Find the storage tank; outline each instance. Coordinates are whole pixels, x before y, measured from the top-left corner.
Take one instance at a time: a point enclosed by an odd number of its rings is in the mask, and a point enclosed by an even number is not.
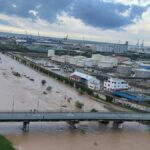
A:
[[[117,72],[120,74],[127,76],[130,76],[132,71],[132,70],[131,66],[121,65],[120,64],[117,68]]]
[[[135,77],[149,78],[150,78],[150,70],[142,69],[136,69],[135,72]]]

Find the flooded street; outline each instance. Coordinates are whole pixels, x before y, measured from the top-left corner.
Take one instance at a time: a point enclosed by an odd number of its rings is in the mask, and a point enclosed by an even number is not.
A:
[[[55,123],[31,123],[29,133],[23,133],[21,129],[22,127],[22,123],[0,123],[0,133],[6,136],[14,145],[14,146],[20,150],[150,150],[150,127],[148,126],[133,122],[134,123],[124,123],[122,128],[117,129],[113,128],[112,122],[108,125],[100,124],[96,122],[84,122],[80,123],[77,129],[72,130],[67,123],[63,122]],[[84,107],[82,111],[89,111],[94,108],[100,111],[108,111],[103,106],[103,105],[90,99],[88,96],[82,96],[78,94],[74,88],[70,88],[55,80],[47,77],[19,63],[4,55],[0,54],[2,61],[0,64],[0,111],[30,111],[35,109],[42,111],[78,111],[73,103],[78,100],[84,103]],[[21,77],[17,77],[12,74],[12,70],[19,72],[21,75]],[[41,85],[41,80],[43,79],[47,81],[46,85]],[[47,86],[52,86],[52,91],[46,91]],[[71,97],[71,101],[70,103],[66,100]],[[47,92],[47,95],[43,94],[43,90]],[[34,81],[29,80],[31,77]]]

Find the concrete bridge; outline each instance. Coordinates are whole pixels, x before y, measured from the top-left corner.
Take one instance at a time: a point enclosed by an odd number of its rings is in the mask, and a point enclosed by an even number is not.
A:
[[[53,122],[64,121],[68,122],[71,126],[73,126],[79,122],[82,121],[100,121],[105,123],[109,123],[109,121],[113,121],[114,123],[119,124],[125,121],[140,121],[138,122],[146,121],[150,121],[150,113],[134,113],[116,112],[0,112],[0,122],[23,122],[23,129],[24,131],[28,131],[29,129],[29,123],[32,122]]]

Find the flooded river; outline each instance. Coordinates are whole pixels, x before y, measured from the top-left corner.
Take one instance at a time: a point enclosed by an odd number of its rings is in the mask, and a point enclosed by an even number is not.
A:
[[[30,133],[23,133],[21,129],[22,127],[22,123],[0,123],[0,133],[4,135],[20,150],[87,150],[150,150],[150,127],[148,126],[133,122],[132,124],[127,122],[123,124],[122,128],[117,129],[113,127],[112,122],[108,125],[100,124],[96,122],[83,122],[79,124],[77,129],[74,130],[69,127],[67,123],[62,122],[56,123],[37,123],[30,123]],[[18,110],[28,111],[35,110],[33,109],[44,111],[77,111],[74,104],[76,100],[78,100],[84,103],[84,107],[82,111],[88,111],[94,108],[100,111],[107,111],[102,104],[99,103],[92,100],[87,96],[82,96],[78,94],[75,90],[64,85],[54,80],[34,71],[27,67],[22,65],[8,57],[0,54],[2,61],[0,64],[0,111],[20,111]],[[46,91],[46,86],[52,86],[52,90],[45,95],[42,91]],[[21,77],[17,77],[12,74],[12,70],[19,72],[21,75]],[[45,79],[47,82],[45,86],[41,85],[41,79]],[[71,97],[71,101],[72,102],[68,103],[67,98]],[[35,79],[33,81],[29,80],[29,78]]]

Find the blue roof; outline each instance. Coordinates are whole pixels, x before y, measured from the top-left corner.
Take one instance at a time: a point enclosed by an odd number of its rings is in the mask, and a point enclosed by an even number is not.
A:
[[[112,95],[121,97],[134,101],[150,101],[150,97],[141,96],[129,93],[125,92],[112,92]]]

